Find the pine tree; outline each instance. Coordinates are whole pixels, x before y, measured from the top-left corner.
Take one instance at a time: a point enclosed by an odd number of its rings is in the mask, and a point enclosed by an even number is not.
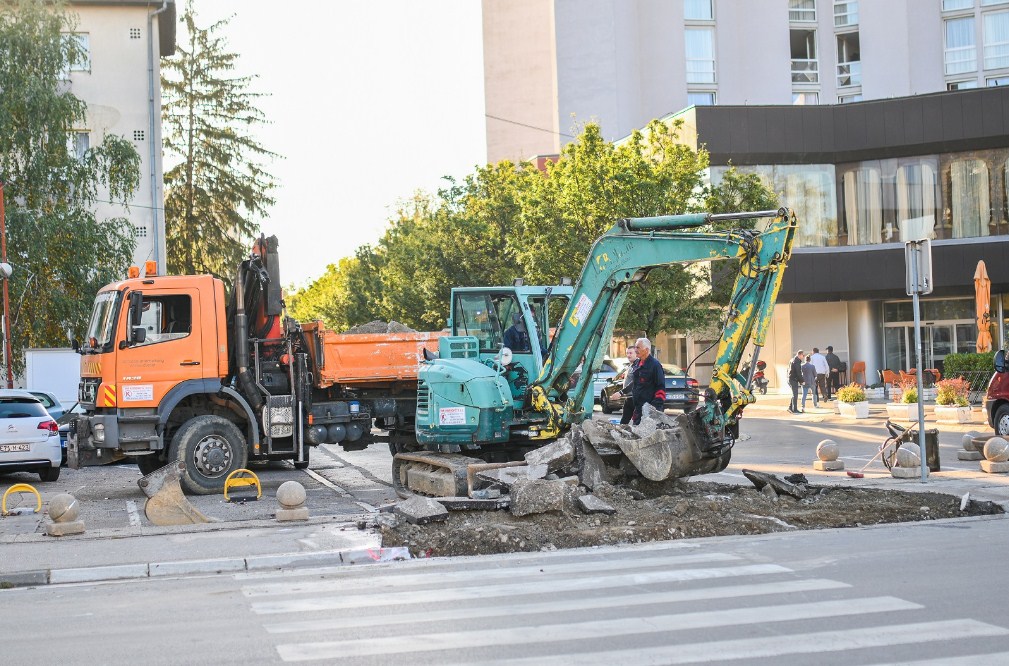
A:
[[[249,90],[256,76],[234,76],[238,54],[227,51],[227,39],[219,34],[230,22],[227,18],[200,29],[191,1],[180,20],[185,24],[187,40],[177,46],[176,55],[163,63],[162,73],[164,142],[168,161],[174,156],[180,163],[165,172],[165,208],[168,268],[170,273],[187,274],[210,273],[229,282],[238,263],[248,255],[251,240],[259,231],[258,219],[275,202],[270,193],[276,187],[273,177],[259,160],[278,157],[255,141],[251,129],[268,121],[254,103],[264,95]]]

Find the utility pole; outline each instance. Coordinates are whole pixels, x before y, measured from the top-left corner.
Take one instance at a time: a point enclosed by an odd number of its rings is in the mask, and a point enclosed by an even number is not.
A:
[[[4,347],[4,360],[7,372],[7,388],[12,390],[13,386],[12,356],[9,311],[9,278],[11,274],[11,268],[7,261],[4,198],[4,183],[0,180],[0,262],[0,275],[3,281],[3,325]]]

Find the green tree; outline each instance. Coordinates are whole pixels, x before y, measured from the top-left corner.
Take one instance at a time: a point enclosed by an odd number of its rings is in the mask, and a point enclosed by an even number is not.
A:
[[[250,129],[267,121],[255,103],[263,95],[250,91],[254,76],[233,76],[238,55],[227,50],[227,39],[219,34],[228,24],[228,18],[201,29],[190,0],[181,19],[186,27],[186,41],[178,46],[174,57],[164,61],[162,71],[164,144],[167,154],[180,162],[164,174],[166,193],[165,209],[168,271],[181,274],[210,273],[230,282],[237,264],[247,255],[251,240],[260,231],[256,218],[263,215],[274,202],[271,193],[276,183],[259,160],[278,157],[255,140]]]
[[[379,280],[379,266],[380,258],[368,244],[358,248],[354,257],[343,258],[336,264],[329,265],[325,274],[304,289],[294,291],[287,299],[288,309],[291,315],[299,321],[321,320],[333,330],[344,331],[356,325],[381,318],[378,295],[382,289]]]
[[[68,330],[80,335],[86,330],[93,297],[100,287],[124,276],[135,246],[132,227],[125,218],[97,219],[94,210],[100,199],[126,205],[140,182],[140,158],[130,141],[107,133],[99,144],[79,156],[69,146],[74,129],[86,126],[87,105],[66,88],[66,71],[84,56],[76,40],[63,37],[75,29],[75,17],[67,12],[63,4],[38,0],[4,0],[0,5],[0,178],[4,182],[8,259],[15,269],[9,285],[14,366],[21,369],[23,348],[65,345]]]

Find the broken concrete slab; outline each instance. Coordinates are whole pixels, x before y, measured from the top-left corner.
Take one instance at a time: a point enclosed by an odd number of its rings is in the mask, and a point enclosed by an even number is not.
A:
[[[620,433],[625,437],[632,435],[630,426],[613,424],[601,421],[587,420],[577,427],[582,431],[584,443],[590,444],[600,456],[609,456],[621,454],[615,438],[613,433]]]
[[[582,484],[591,490],[607,480],[606,467],[601,457],[597,452],[593,443],[589,442],[587,438],[583,438],[583,445],[581,449],[581,467],[579,471],[579,477]]]
[[[540,479],[546,476],[548,469],[546,465],[527,466],[518,466],[502,467],[480,471],[476,473],[477,480],[490,483],[492,489],[496,485],[507,489],[519,480]]]
[[[438,521],[445,521],[448,517],[448,511],[444,505],[430,498],[415,495],[398,503],[395,508],[395,513],[410,523],[420,525]]]
[[[494,498],[449,497],[440,497],[437,501],[450,511],[475,510],[494,510],[508,508],[510,502],[510,498],[507,494]]]
[[[535,467],[539,465],[545,465],[549,472],[555,472],[572,463],[575,458],[575,449],[570,434],[547,445],[526,453],[524,457],[527,464],[531,467]]]
[[[764,473],[751,470],[743,469],[742,472],[746,478],[750,480],[757,489],[762,491],[766,486],[770,486],[777,495],[788,495],[796,499],[803,499],[810,495],[810,490],[802,485],[798,485],[777,477],[772,474]]]
[[[602,500],[592,495],[584,495],[579,497],[576,501],[578,507],[584,514],[592,514],[601,513],[607,515],[615,515],[616,509]]]
[[[563,510],[566,496],[571,486],[561,480],[551,481],[536,479],[518,480],[512,487],[510,510],[513,515],[520,516]]]

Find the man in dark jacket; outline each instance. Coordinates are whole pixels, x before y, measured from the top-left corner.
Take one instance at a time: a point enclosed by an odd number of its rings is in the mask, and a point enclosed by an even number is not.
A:
[[[651,353],[651,342],[646,338],[639,338],[635,344],[638,360],[635,368],[632,395],[634,406],[632,418],[632,424],[639,425],[642,414],[644,404],[650,404],[657,410],[662,411],[665,399],[665,375],[661,364]]]
[[[802,381],[802,374],[801,367],[803,363],[803,350],[798,350],[789,365],[788,376],[788,382],[792,392],[792,396],[788,411],[791,413],[798,413],[798,390],[799,386]]]
[[[828,390],[831,395],[835,394],[840,387],[840,376],[841,362],[838,356],[834,354],[832,345],[826,347],[827,353],[825,356],[829,368],[828,383]]]

